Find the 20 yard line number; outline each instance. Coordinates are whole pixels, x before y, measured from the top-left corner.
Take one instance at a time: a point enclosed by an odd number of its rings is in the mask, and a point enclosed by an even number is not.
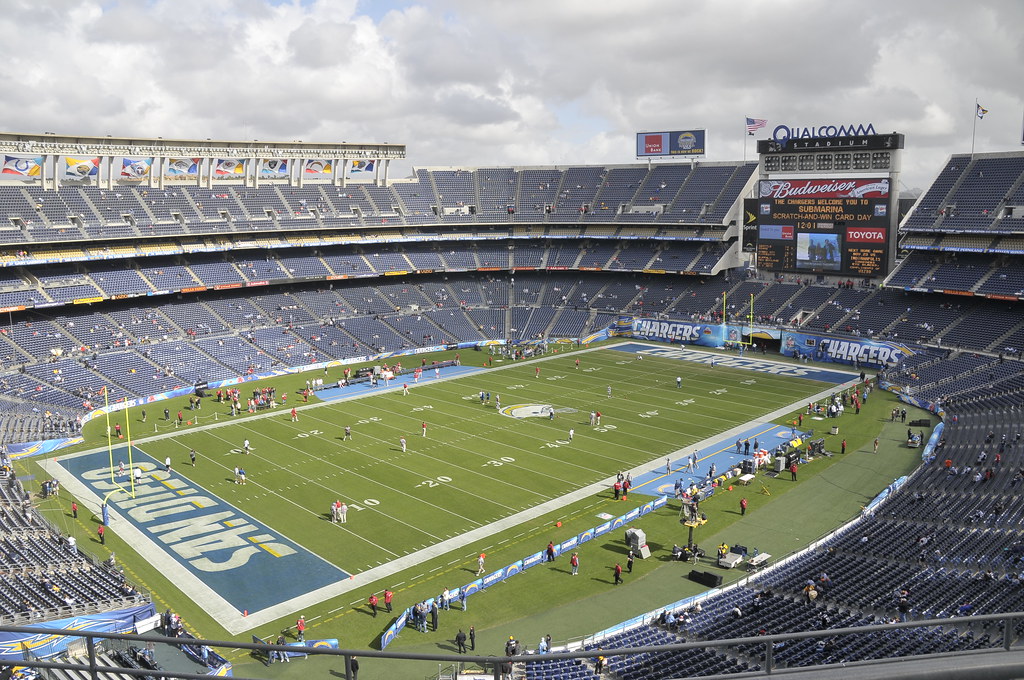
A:
[[[426,479],[416,484],[414,488],[435,488],[443,484],[447,484],[453,481],[451,477],[442,475],[432,479]]]

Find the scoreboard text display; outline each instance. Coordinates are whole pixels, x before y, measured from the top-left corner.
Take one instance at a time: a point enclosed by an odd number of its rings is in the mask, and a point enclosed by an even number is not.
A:
[[[760,180],[759,184],[757,257],[758,267],[770,271],[825,273],[874,277],[885,273],[890,225],[890,180],[885,178],[841,179],[787,179]]]

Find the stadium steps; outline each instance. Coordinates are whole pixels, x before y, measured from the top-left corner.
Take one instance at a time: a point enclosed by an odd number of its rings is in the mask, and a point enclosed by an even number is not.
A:
[[[79,191],[80,194],[83,201],[98,218],[98,222],[100,225],[104,225],[108,224],[108,220],[104,217],[103,213],[99,210],[97,205],[91,199],[87,192],[83,191]],[[86,236],[87,240],[90,237]]]
[[[969,178],[973,176],[973,169],[976,162],[975,158],[970,158],[957,179],[950,188],[950,189],[941,199],[938,204],[939,209],[943,209],[948,205],[951,198],[956,195],[963,183]],[[945,219],[945,214],[941,214],[932,226],[940,229]]]
[[[992,266],[989,271],[980,278],[969,290],[969,292],[975,293],[993,276],[997,273],[997,266]]]
[[[483,209],[482,201],[480,191],[479,174],[480,176],[479,170],[472,172],[473,184],[473,205],[476,206],[476,214],[473,218],[473,222],[478,223],[482,222],[481,217],[481,213]],[[397,193],[396,191],[392,191],[392,193]]]
[[[693,271],[695,263],[700,259],[703,253],[698,249],[698,251],[694,257],[690,261],[686,263],[686,267],[682,271]]]
[[[52,227],[64,228],[77,230],[84,241],[91,239],[81,226],[78,226],[70,220],[64,223],[55,225],[46,215],[43,210],[38,210],[35,215],[45,224]],[[25,188],[21,188],[20,191],[30,205],[35,205],[37,201]],[[95,207],[87,197],[84,197],[86,201],[97,215],[99,214],[95,209]],[[88,219],[88,215],[83,219]]]
[[[740,306],[734,313],[738,318],[746,318],[746,316],[749,312],[751,302],[748,295],[741,308]],[[764,295],[774,287],[774,283],[773,285],[763,286],[754,297],[755,310],[758,308],[757,303]]]
[[[967,317],[967,315],[960,315],[954,322],[943,328],[937,329],[930,339],[923,344],[930,344],[936,341],[936,338],[941,341],[941,337],[948,333],[962,323]]]
[[[338,198],[337,193],[344,189],[346,194],[350,189],[350,187],[334,187],[330,185],[316,185],[320,193],[328,205],[332,207],[332,212],[342,219],[357,219],[360,225],[365,225],[361,215],[351,210],[349,206],[344,206],[344,210],[339,209],[339,204],[333,200]],[[332,198],[328,191],[328,188],[335,189],[335,196]],[[406,213],[409,213],[403,202],[402,206]]]
[[[746,171],[745,165],[740,165],[734,168],[732,175],[723,184],[718,194],[713,201],[709,202],[709,208],[707,212],[713,213],[716,209],[719,203],[727,193],[732,190],[733,182],[737,179],[737,175],[742,172]],[[717,223],[724,226],[724,216],[723,220]]]
[[[145,197],[142,196],[141,192],[137,192],[136,196],[138,203],[142,205],[146,217],[149,225],[154,225],[160,222],[155,213],[153,213]],[[139,187],[140,191],[143,187]]]
[[[676,205],[677,201],[688,192],[688,184],[696,173],[692,168],[682,182],[676,192],[666,204],[669,207],[666,209],[671,209],[672,206]],[[656,216],[656,219],[660,219],[664,214],[663,212],[661,215]]]
[[[927,288],[931,278],[941,265],[941,262],[937,262],[914,284],[917,286],[925,287]]]
[[[810,313],[806,315],[798,326],[803,326],[815,318],[830,305],[833,300],[838,296],[841,289],[837,288],[822,304],[812,310],[809,310]],[[802,308],[790,317],[806,313],[808,310]],[[797,291],[792,298],[786,301],[785,305],[788,305],[794,298],[800,294],[800,291]]]
[[[200,209],[192,194],[188,191],[182,190],[180,195],[185,201],[195,212],[199,216],[205,219],[200,220],[204,222],[223,221],[219,217],[215,220],[204,217],[205,213]],[[187,221],[183,226],[185,233],[191,233]],[[230,230],[230,225],[226,227]]]
[[[872,293],[864,298],[859,304],[854,307],[846,314],[837,320],[832,324],[832,328],[842,328],[847,321],[859,315],[861,310],[875,304],[878,295],[882,288],[876,288]]]
[[[552,204],[557,210],[562,194],[567,173],[563,171],[559,173],[559,180],[555,190],[554,198]],[[520,194],[519,191],[519,184],[522,173],[517,172],[516,205],[518,210]],[[543,223],[551,223],[553,215],[549,214],[545,214],[543,218]],[[560,224],[568,221],[563,218],[554,221]]]
[[[1005,339],[1013,335],[1024,328],[1024,320],[1015,325],[997,339],[987,347],[985,349],[988,351],[999,352],[1002,345],[1001,343],[1005,341]]]
[[[563,306],[562,308],[558,308],[558,310],[553,316],[550,323],[548,325],[544,330],[543,333],[544,338],[550,338],[552,328],[554,327],[561,315],[564,313],[565,309]],[[592,310],[591,314],[595,313]]]

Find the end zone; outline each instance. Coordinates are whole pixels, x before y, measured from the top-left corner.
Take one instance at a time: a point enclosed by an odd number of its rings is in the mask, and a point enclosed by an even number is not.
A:
[[[111,494],[107,501],[111,528],[228,631],[237,632],[243,610],[248,612],[246,627],[275,618],[310,601],[322,600],[333,585],[347,582],[351,575],[257,520],[183,476],[167,471],[153,458],[135,446],[135,465],[143,470],[143,482],[135,485],[135,498],[122,492]],[[42,462],[42,466],[75,496],[99,507],[108,493],[122,487],[110,479],[110,464],[106,451],[84,453]]]

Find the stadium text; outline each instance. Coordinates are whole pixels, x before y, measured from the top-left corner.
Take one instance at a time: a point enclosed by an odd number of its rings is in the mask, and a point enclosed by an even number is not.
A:
[[[827,137],[838,137],[872,135],[877,134],[872,123],[864,124],[840,125],[826,125],[815,127],[792,127],[784,125],[777,126],[773,132],[773,140],[783,142],[789,139]]]
[[[193,568],[205,572],[223,572],[244,566],[255,556],[263,552],[278,558],[293,555],[296,551],[269,533],[266,527],[255,524],[247,517],[178,476],[157,480],[149,475],[158,467],[151,463],[135,463],[147,476],[151,483],[135,484],[135,498],[126,497],[125,485],[110,481],[111,471],[107,466],[86,472],[81,476],[102,496],[111,491],[118,492],[113,503],[154,539],[165,545]],[[168,522],[169,517],[185,515]]]
[[[659,337],[674,341],[695,341],[700,338],[702,326],[692,324],[663,322],[646,319],[638,320],[633,332],[637,335],[649,337]]]
[[[904,356],[904,352],[896,348],[881,345],[865,344],[854,341],[842,341],[830,340],[822,343],[826,354],[834,360],[874,363],[886,365],[895,364]]]

